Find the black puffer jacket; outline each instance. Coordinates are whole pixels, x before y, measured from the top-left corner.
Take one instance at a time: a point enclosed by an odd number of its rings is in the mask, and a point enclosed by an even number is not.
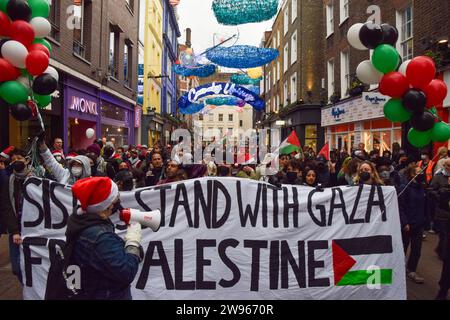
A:
[[[450,192],[449,177],[440,172],[436,174],[433,178],[430,186],[432,190],[431,189],[430,194],[436,202],[436,214],[435,219],[443,221],[450,221],[450,209],[449,205],[450,199]]]

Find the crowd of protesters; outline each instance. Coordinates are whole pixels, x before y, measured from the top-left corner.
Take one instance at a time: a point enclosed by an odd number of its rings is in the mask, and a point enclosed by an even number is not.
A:
[[[450,247],[448,243],[450,214],[450,160],[448,148],[442,147],[434,158],[428,152],[423,152],[419,161],[409,156],[398,144],[394,144],[392,152],[375,150],[368,152],[362,143],[349,154],[344,150],[331,150],[329,158],[321,153],[318,157],[312,148],[306,148],[294,154],[270,155],[259,164],[251,160],[244,154],[244,164],[220,164],[211,157],[205,158],[199,163],[193,163],[192,154],[178,150],[176,146],[157,144],[150,148],[144,145],[115,147],[113,143],[99,140],[83,150],[73,150],[64,155],[62,139],[55,139],[50,149],[42,140],[39,147],[42,165],[45,169],[45,177],[63,184],[72,185],[79,180],[88,177],[108,177],[116,183],[120,191],[130,191],[136,189],[208,176],[244,178],[265,181],[278,186],[285,185],[300,185],[317,188],[323,188],[339,186],[354,186],[363,184],[395,187],[398,194],[400,218],[405,252],[410,251],[406,267],[408,279],[417,283],[423,283],[424,279],[416,273],[421,253],[421,246],[428,233],[437,233],[440,240],[435,252],[444,263],[438,298],[445,299],[450,285]],[[22,190],[25,179],[34,174],[27,153],[11,146],[0,154],[0,234],[8,233],[10,237],[10,253],[13,273],[22,281],[19,260],[21,239],[20,231],[21,208],[23,200]],[[267,169],[272,161],[278,161],[279,169],[273,174],[267,174]]]

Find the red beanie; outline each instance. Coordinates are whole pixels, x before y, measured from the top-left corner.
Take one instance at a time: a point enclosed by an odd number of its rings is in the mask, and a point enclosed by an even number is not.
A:
[[[10,159],[10,153],[16,148],[13,146],[11,146],[1,152],[0,155],[2,157],[8,159]]]
[[[72,193],[80,202],[83,210],[88,213],[97,213],[106,210],[114,201],[118,197],[119,193],[117,185],[112,180],[107,177],[96,177],[92,178],[88,178],[77,181],[72,187]]]
[[[87,151],[90,152],[94,153],[98,156],[100,156],[101,150],[100,146],[97,144],[95,143],[93,144],[88,147],[87,146]]]

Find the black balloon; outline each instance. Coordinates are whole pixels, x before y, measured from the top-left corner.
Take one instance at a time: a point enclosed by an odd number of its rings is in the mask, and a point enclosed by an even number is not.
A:
[[[410,123],[413,128],[419,131],[427,131],[433,128],[435,124],[436,120],[436,117],[431,113],[427,111],[423,113],[419,114],[415,114],[411,120]]]
[[[397,68],[396,69],[397,73],[398,72],[400,68],[403,63],[403,59],[401,55],[399,53],[398,57],[399,55],[399,63]]]
[[[9,104],[4,100],[1,98],[0,99],[0,108],[8,108]]]
[[[12,21],[19,20],[30,21],[32,13],[31,9],[29,6],[27,1],[21,0],[10,0],[7,6],[7,11],[8,15]]]
[[[40,95],[49,95],[53,93],[57,88],[57,81],[49,74],[44,73],[36,78],[35,78],[32,88],[34,92]]]
[[[383,43],[383,30],[379,24],[376,24],[372,22],[367,22],[361,28],[359,36],[361,41],[363,45],[370,49],[374,49]]]
[[[398,40],[399,36],[398,30],[395,27],[388,24],[382,24],[381,26],[383,33],[383,43],[391,45],[395,47],[396,44]]]
[[[422,91],[414,89],[409,89],[403,97],[403,104],[406,109],[411,112],[417,113],[421,113],[424,111],[426,104],[426,96]]]
[[[10,108],[11,112],[11,116],[15,119],[19,121],[25,121],[29,120],[32,116],[32,111],[26,104],[20,103],[19,104],[11,105]]]

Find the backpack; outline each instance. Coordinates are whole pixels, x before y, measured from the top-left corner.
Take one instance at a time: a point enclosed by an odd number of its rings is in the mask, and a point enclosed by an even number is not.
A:
[[[63,252],[60,248],[56,247],[56,254],[51,264],[48,275],[45,296],[44,300],[80,300],[82,297],[81,291],[74,288],[68,287],[68,278],[67,269],[70,265],[71,254],[74,244],[70,245],[66,245]],[[65,256],[64,251],[67,254]]]

